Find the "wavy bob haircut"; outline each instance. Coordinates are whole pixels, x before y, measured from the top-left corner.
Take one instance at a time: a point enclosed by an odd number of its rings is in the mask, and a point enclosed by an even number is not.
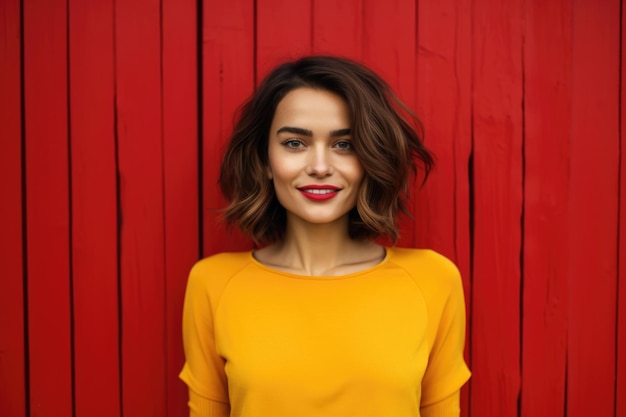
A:
[[[273,243],[284,237],[286,226],[286,211],[277,200],[271,180],[267,177],[269,131],[278,103],[292,90],[305,87],[329,91],[343,98],[349,107],[351,122],[351,137],[355,153],[363,167],[364,175],[355,208],[350,212],[349,233],[354,239],[374,239],[385,236],[395,243],[399,235],[397,221],[398,214],[405,211],[409,183],[420,170],[425,181],[433,165],[433,157],[423,145],[421,124],[413,114],[394,94],[387,83],[367,67],[348,59],[328,56],[310,56],[280,65],[270,72],[253,94],[242,107],[232,135],[228,143],[220,171],[219,186],[230,203],[223,214],[229,226],[237,226],[257,244]]]

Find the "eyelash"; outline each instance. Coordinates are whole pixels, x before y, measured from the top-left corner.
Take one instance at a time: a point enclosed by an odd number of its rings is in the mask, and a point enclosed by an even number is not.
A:
[[[288,139],[282,143],[282,145],[290,149],[297,149],[301,148],[304,144],[301,140],[297,139]],[[292,145],[296,144],[299,146],[294,146]]]
[[[299,149],[307,145],[301,140],[299,139],[289,139],[282,142],[282,145],[289,149]],[[333,146],[341,151],[353,151],[354,149],[352,142],[348,140],[341,140],[334,143]],[[342,147],[346,145],[346,147]]]
[[[334,146],[341,150],[346,151],[351,151],[354,149],[353,145],[351,141],[343,140],[335,143]],[[338,145],[344,145],[344,144],[348,146],[346,147],[341,147]]]

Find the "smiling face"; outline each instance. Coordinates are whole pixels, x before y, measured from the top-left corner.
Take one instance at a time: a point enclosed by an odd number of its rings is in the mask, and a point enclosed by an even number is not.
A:
[[[347,214],[356,204],[357,196],[363,177],[363,169],[353,149],[350,133],[350,116],[348,106],[341,97],[329,91],[304,87],[291,90],[278,104],[272,122],[269,134],[268,154],[269,158],[268,175],[273,181],[277,199],[287,212],[288,223],[301,220],[313,224],[325,224],[347,219]]]

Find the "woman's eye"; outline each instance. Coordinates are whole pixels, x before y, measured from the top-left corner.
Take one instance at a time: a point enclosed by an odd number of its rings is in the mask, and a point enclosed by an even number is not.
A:
[[[284,146],[291,149],[299,149],[303,147],[304,147],[304,145],[302,141],[295,139],[290,139],[283,142],[283,144]]]
[[[351,142],[349,141],[340,141],[336,143],[335,142],[335,147],[341,150],[353,150],[353,146]]]

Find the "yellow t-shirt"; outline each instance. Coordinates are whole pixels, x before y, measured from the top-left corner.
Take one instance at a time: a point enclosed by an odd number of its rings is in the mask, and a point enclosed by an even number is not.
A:
[[[438,403],[447,405],[429,415],[458,416],[458,391],[471,375],[463,359],[465,332],[465,311],[462,285],[458,270],[448,259],[430,250],[388,248],[385,259],[375,267],[343,276],[301,276],[268,268],[254,259],[251,252],[219,254],[199,261],[191,270],[186,293],[183,321],[183,331],[186,361],[181,376],[190,389],[190,408],[193,415],[247,417],[424,417],[431,406],[434,411]]]

